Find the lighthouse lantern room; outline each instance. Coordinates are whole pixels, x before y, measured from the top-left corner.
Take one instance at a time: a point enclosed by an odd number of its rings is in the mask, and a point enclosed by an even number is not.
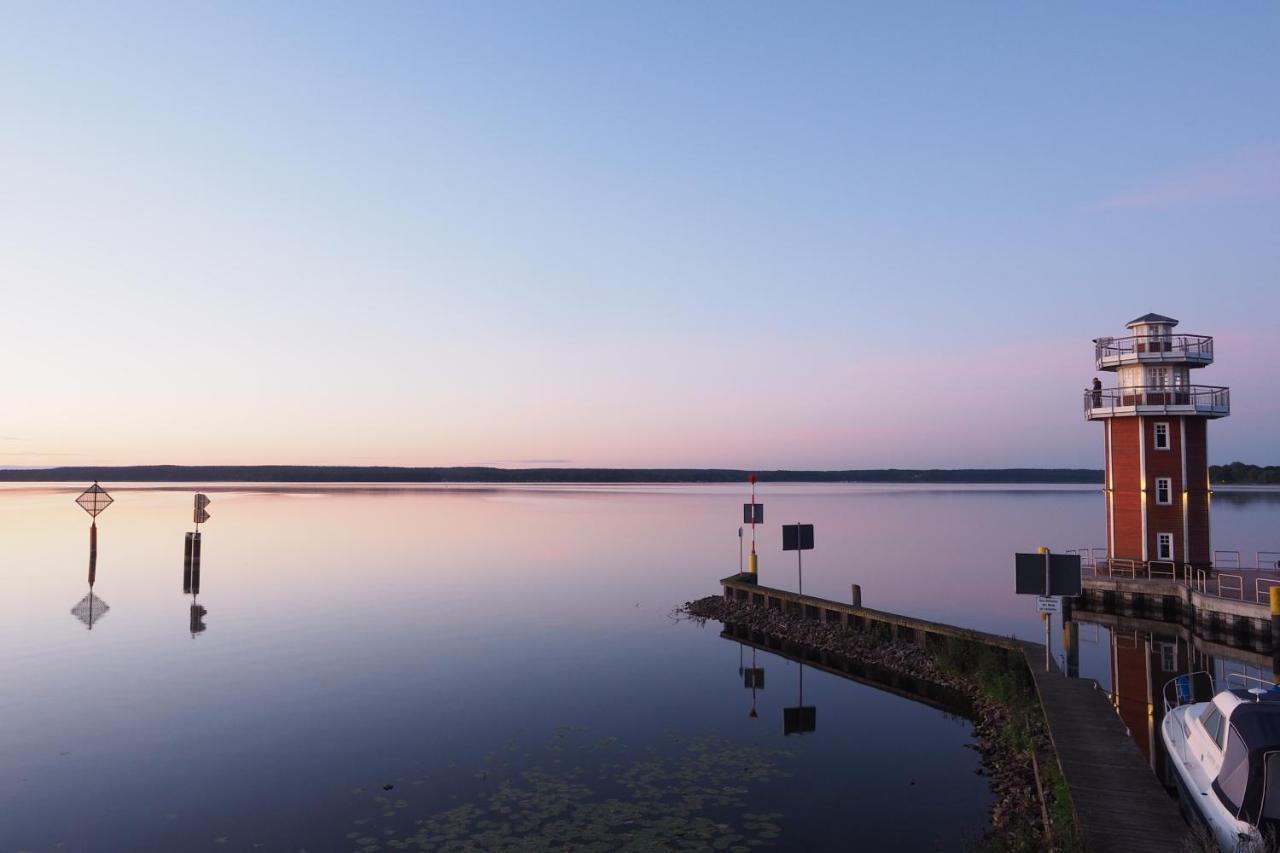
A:
[[[1229,389],[1192,383],[1192,372],[1213,362],[1213,338],[1173,332],[1179,321],[1159,314],[1147,314],[1128,323],[1129,335],[1094,339],[1096,370],[1116,374],[1115,387],[1105,389],[1097,378],[1084,395],[1084,417],[1103,422],[1106,459],[1105,486],[1109,559],[1130,560],[1137,566],[1180,574],[1183,567],[1208,568],[1210,561],[1209,503],[1210,499],[1207,447],[1207,421],[1230,414]]]

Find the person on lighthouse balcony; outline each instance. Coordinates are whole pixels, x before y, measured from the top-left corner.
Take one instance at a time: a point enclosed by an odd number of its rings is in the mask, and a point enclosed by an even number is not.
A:
[[[1095,377],[1092,382],[1092,403],[1094,408],[1097,408],[1101,407],[1102,389],[1102,384],[1099,378]]]

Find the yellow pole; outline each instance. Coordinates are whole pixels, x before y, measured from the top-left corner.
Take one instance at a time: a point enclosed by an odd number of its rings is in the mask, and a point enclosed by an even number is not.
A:
[[[1280,684],[1280,586],[1273,585],[1270,589],[1270,605],[1272,642],[1273,650],[1273,683]]]

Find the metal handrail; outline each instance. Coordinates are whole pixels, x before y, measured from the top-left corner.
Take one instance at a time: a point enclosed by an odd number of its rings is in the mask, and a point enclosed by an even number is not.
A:
[[[1260,603],[1264,600],[1263,591],[1261,585],[1264,583],[1280,586],[1280,580],[1277,579],[1260,577],[1255,579],[1255,600]],[[1268,590],[1267,598],[1270,594]]]
[[[1152,578],[1159,577],[1167,577],[1171,580],[1176,580],[1177,577],[1175,564],[1170,561],[1148,561],[1147,566],[1148,576]],[[1157,567],[1162,567],[1158,569],[1159,573],[1157,576]]]
[[[1085,389],[1083,398],[1086,414],[1102,410],[1128,409],[1136,407],[1157,408],[1166,412],[1172,409],[1191,407],[1197,411],[1230,414],[1230,388],[1220,386],[1167,384],[1167,385],[1131,386],[1097,389]]]
[[[1204,670],[1173,677],[1162,688],[1162,696],[1165,713],[1187,704],[1195,704],[1196,690],[1196,677],[1200,676],[1207,680],[1210,698],[1217,693],[1216,683],[1212,674]],[[1177,684],[1180,689],[1176,689],[1171,703],[1170,698],[1169,687]]]
[[[1108,574],[1111,576],[1127,571],[1127,576],[1131,578],[1136,578],[1136,561],[1132,559],[1122,558],[1112,558],[1108,560]]]
[[[1275,683],[1259,677],[1251,676],[1245,673],[1235,672],[1227,673],[1226,679],[1227,683],[1227,690],[1232,688],[1232,679],[1238,679],[1241,683],[1241,689],[1245,689],[1248,684],[1252,682],[1264,686],[1268,691],[1276,687]]]
[[[1218,597],[1226,597],[1223,593],[1222,581],[1225,579],[1233,579],[1237,581],[1238,585],[1236,591],[1238,595],[1238,600],[1244,601],[1243,594],[1244,581],[1242,576],[1233,574],[1217,573]]]
[[[1237,570],[1241,568],[1241,559],[1239,551],[1229,550],[1215,550],[1213,553],[1212,566],[1216,569],[1223,563],[1229,562],[1230,565],[1221,566],[1224,568],[1233,568]]]
[[[1100,338],[1095,341],[1095,362],[1100,367],[1105,359],[1118,358],[1128,355],[1159,354],[1179,355],[1193,361],[1212,361],[1214,356],[1213,347],[1213,338],[1209,336],[1184,334],[1174,335],[1139,335],[1114,338]]]
[[[1280,552],[1276,551],[1259,551],[1255,553],[1256,565],[1261,571],[1265,563],[1273,564],[1276,569],[1280,569]]]

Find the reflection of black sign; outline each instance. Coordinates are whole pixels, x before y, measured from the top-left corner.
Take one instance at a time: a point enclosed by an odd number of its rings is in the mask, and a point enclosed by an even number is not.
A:
[[[745,524],[763,524],[764,520],[763,515],[763,505],[759,503],[748,503],[743,505],[744,513],[743,520]]]
[[[744,680],[744,687],[748,689],[764,689],[765,685],[764,674],[764,668],[748,668],[743,670]]]
[[[816,707],[812,706],[784,707],[784,735],[800,734],[814,732],[816,728]]]
[[[783,525],[783,550],[810,550],[814,548],[814,526],[810,524]]]
[[[201,605],[194,603],[190,606],[189,621],[189,628],[190,632],[193,636],[206,630],[203,620],[207,613],[207,609]]]
[[[1016,553],[1015,558],[1015,590],[1017,594],[1060,596],[1078,596],[1081,592],[1081,562],[1079,554],[1049,554],[1049,589],[1045,590],[1045,554]]]

